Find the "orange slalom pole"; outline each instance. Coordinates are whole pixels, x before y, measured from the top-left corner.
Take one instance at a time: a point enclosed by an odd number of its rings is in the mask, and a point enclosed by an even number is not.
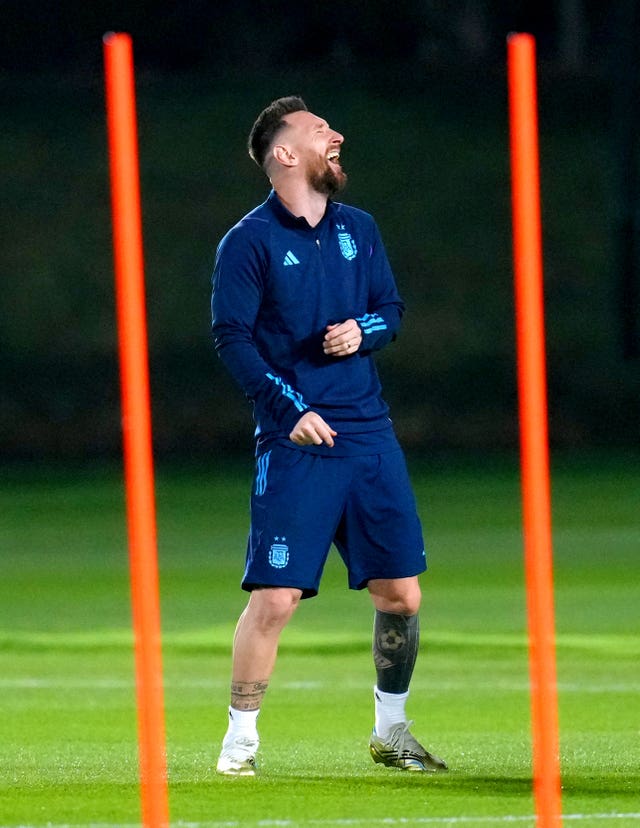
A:
[[[546,382],[543,284],[535,49],[535,40],[530,34],[513,34],[508,37],[508,71],[514,253],[522,492],[531,689],[534,790],[538,828],[555,828],[562,823],[555,643]]]
[[[131,37],[126,34],[109,32],[103,39],[106,80],[106,96],[112,208],[123,427],[126,494],[133,622],[134,627],[142,817],[145,828],[165,828],[169,825],[162,674],[158,571],[146,323],[134,78]]]

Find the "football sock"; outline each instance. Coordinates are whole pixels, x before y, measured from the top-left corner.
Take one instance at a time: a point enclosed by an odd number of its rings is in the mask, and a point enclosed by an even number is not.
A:
[[[401,694],[408,691],[419,647],[419,615],[406,616],[376,610],[374,619],[373,642],[373,656],[377,674],[377,687],[384,692],[390,694]]]
[[[229,721],[227,733],[225,738],[229,737],[234,738],[242,736],[252,739],[258,739],[257,724],[257,718],[260,711],[259,709],[248,711],[242,711],[229,706]]]
[[[377,686],[374,689],[375,721],[375,731],[377,735],[384,739],[388,736],[394,725],[406,721],[405,706],[406,699],[408,698],[409,692],[399,694],[382,692]]]

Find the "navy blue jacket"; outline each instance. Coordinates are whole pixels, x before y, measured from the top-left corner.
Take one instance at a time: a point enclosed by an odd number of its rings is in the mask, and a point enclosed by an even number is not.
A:
[[[218,247],[213,277],[212,326],[215,348],[229,371],[253,403],[257,434],[261,440],[286,437],[300,417],[308,410],[316,411],[340,435],[374,432],[389,426],[388,408],[381,395],[381,387],[371,353],[394,339],[404,310],[376,224],[370,215],[356,208],[329,201],[325,215],[316,227],[290,213],[272,190],[266,202],[251,211],[225,235]],[[341,359],[324,355],[322,345],[327,325],[355,318],[364,335],[358,352]]]

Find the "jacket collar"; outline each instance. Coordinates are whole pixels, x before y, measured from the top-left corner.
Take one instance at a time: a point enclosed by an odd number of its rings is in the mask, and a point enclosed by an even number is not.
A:
[[[298,217],[293,215],[284,205],[279,198],[275,190],[272,189],[267,200],[267,203],[275,214],[281,224],[285,226],[310,232],[317,231],[320,226],[325,222],[335,209],[334,203],[329,198],[324,215],[316,227],[311,227],[305,217]]]

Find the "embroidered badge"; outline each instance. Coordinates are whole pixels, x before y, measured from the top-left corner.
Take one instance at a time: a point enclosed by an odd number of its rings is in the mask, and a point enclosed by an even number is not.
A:
[[[269,563],[272,567],[280,569],[287,566],[289,558],[289,547],[285,542],[287,538],[283,537],[281,539],[275,536],[274,541],[269,550]]]
[[[292,251],[289,250],[284,258],[283,264],[286,266],[296,265],[301,264],[299,260]]]
[[[357,247],[355,241],[348,232],[344,232],[344,226],[345,225],[337,225],[338,230],[343,232],[338,232],[338,240],[341,252],[344,258],[348,260],[353,260],[357,254]]]

